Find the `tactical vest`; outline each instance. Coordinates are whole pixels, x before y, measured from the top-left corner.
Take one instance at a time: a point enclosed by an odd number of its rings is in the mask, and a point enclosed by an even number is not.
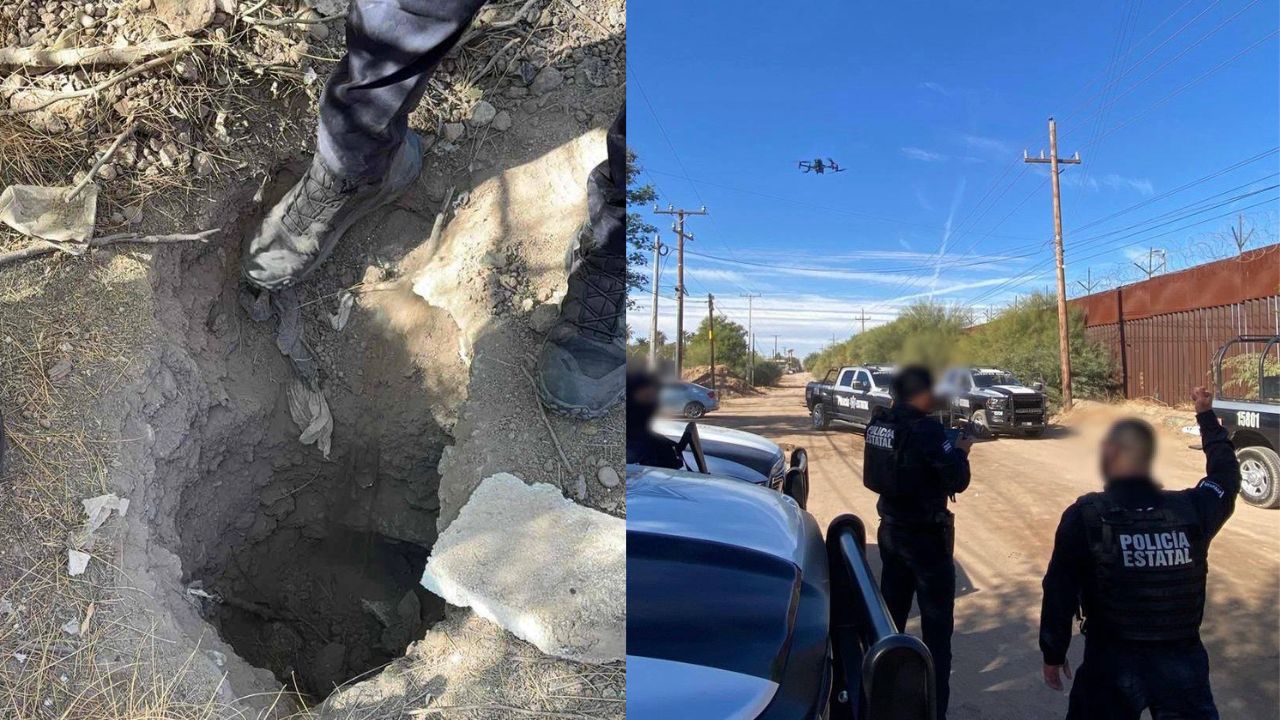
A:
[[[864,486],[871,491],[884,495],[900,495],[909,493],[913,489],[909,485],[909,473],[904,472],[903,449],[912,427],[911,423],[899,422],[888,412],[878,414],[866,428],[863,476]]]
[[[1193,506],[1183,494],[1162,493],[1158,506],[1144,510],[1124,509],[1104,493],[1094,493],[1081,498],[1080,505],[1094,567],[1096,590],[1083,600],[1085,632],[1101,637],[1135,641],[1165,641],[1197,638],[1204,610],[1208,544]]]

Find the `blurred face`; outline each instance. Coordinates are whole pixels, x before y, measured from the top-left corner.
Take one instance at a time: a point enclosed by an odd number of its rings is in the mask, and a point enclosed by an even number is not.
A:
[[[1105,479],[1127,478],[1148,476],[1151,470],[1149,457],[1146,453],[1146,449],[1135,443],[1131,437],[1127,440],[1123,436],[1118,438],[1112,437],[1103,438],[1100,448],[1100,459],[1101,471]]]
[[[932,390],[926,390],[916,394],[908,401],[910,405],[925,413],[932,413],[936,406],[936,400]]]
[[[647,432],[649,422],[656,414],[658,406],[660,386],[654,383],[629,391],[626,398],[627,424],[628,432]]]
[[[1117,460],[1118,456],[1118,448],[1111,442],[1105,440],[1101,443],[1100,452],[1100,470],[1104,478],[1111,478],[1116,476],[1116,466],[1119,464]]]

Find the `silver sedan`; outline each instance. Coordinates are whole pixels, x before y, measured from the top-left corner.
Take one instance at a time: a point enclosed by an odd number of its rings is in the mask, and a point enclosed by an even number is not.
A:
[[[662,412],[666,414],[690,418],[700,418],[708,412],[719,409],[719,401],[715,391],[700,385],[689,382],[674,382],[663,385],[659,400]]]

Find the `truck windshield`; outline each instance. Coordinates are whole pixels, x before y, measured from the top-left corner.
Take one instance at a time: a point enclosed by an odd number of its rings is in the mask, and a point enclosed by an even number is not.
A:
[[[972,375],[975,386],[982,388],[990,387],[996,385],[1019,385],[1016,377],[1009,373],[975,373]]]

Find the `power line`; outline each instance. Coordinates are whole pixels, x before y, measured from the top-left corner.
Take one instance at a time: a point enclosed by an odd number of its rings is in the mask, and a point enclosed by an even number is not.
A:
[[[1280,196],[1276,196],[1239,208],[1235,208],[1223,214],[1199,220],[1159,234],[1141,237],[1132,242],[1109,246],[1102,251],[1075,259],[1081,261],[1101,257],[1116,250],[1146,242],[1226,217],[1228,217],[1241,211],[1276,202]],[[1022,272],[1003,283],[969,300],[969,304],[977,304],[1014,285],[1039,277],[1033,274],[1045,267],[1046,263],[1041,263]],[[1219,207],[1233,203],[1237,198],[1233,198],[1214,207]],[[1147,230],[1132,233],[1129,237],[1143,235]]]
[[[834,214],[867,219],[886,223],[931,230],[944,230],[943,226],[921,223],[849,209],[833,207],[809,201],[786,197],[742,187],[698,179],[699,184],[795,205],[820,210]],[[1024,236],[1000,235],[1002,239],[1029,240]],[[682,177],[675,174],[653,169],[651,172],[672,177]]]
[[[1116,126],[1082,146],[1081,149],[1088,149],[1098,144],[1103,140],[1147,113],[1165,103],[1201,81],[1242,57],[1250,51],[1268,40],[1277,34],[1280,34],[1280,31],[1275,31],[1265,36],[1221,63],[1195,78],[1189,81],[1154,103],[1150,105]],[[1001,221],[991,228],[991,231],[1003,224],[1010,217],[1028,200],[1032,194],[1039,191],[1048,180],[1047,177],[1024,198],[1014,210],[1004,217]],[[1162,46],[1185,30],[1192,22],[1203,14],[1203,12],[1185,24],[1177,31],[1158,46],[1152,52]],[[1130,71],[1135,67],[1145,61],[1151,54],[1150,51],[1148,54],[1135,63],[1127,70],[1122,75]],[[1202,42],[1208,36],[1203,36],[1191,45],[1192,48]],[[1148,76],[1134,86],[1135,87],[1150,78],[1151,75]],[[970,249],[977,244],[975,243],[971,244]],[[1237,13],[1229,19],[1236,17],[1239,13]],[[1017,178],[1013,181],[1016,182]]]

